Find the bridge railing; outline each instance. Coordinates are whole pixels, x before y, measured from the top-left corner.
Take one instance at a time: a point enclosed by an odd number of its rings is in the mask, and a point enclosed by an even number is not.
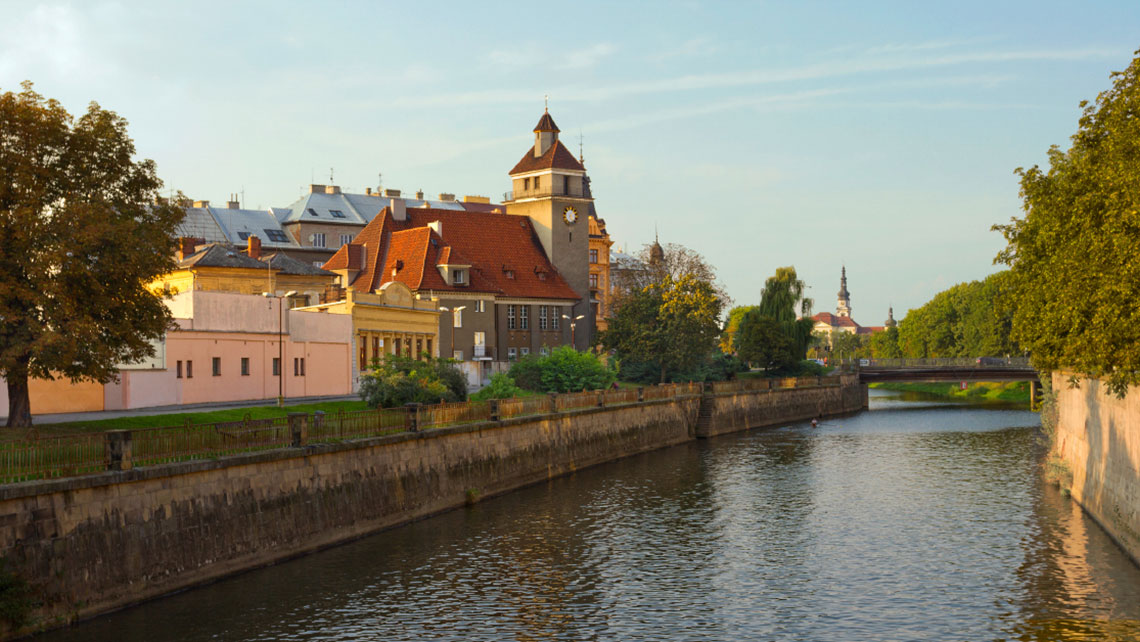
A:
[[[961,357],[957,358],[913,358],[891,359],[842,359],[839,364],[841,368],[975,368],[1031,368],[1030,362],[1027,357]]]

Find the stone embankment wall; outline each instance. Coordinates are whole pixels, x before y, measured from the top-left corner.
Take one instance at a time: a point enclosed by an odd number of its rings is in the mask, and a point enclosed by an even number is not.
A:
[[[1114,538],[1136,563],[1140,565],[1140,386],[1133,386],[1123,399],[1117,398],[1101,381],[1081,379],[1077,388],[1068,384],[1070,373],[1053,373],[1052,386],[1057,396],[1058,415],[1054,443],[1055,452],[1063,459],[1072,475],[1071,496]]]
[[[62,479],[0,486],[0,550],[10,570],[29,580],[44,603],[35,615],[37,628],[47,628],[306,553],[603,462],[696,439],[703,399],[717,405],[712,434],[861,408],[866,388],[849,379],[843,386],[682,397],[465,425],[331,444],[319,444]]]
[[[706,405],[711,404],[711,421],[701,421],[698,436],[704,437],[734,432],[756,427],[770,426],[782,423],[857,411],[867,407],[868,401],[867,386],[859,384],[857,375],[845,375],[841,377],[841,385],[798,388],[776,388],[758,391],[753,390],[716,392],[704,400]],[[714,384],[714,391],[721,386]]]

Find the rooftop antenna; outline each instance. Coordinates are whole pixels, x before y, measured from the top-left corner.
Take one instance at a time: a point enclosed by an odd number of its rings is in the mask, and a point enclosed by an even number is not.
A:
[[[333,168],[330,167],[330,177],[329,181],[331,185],[335,184],[334,176],[334,172]]]
[[[382,188],[382,173],[378,172],[378,184],[377,188],[379,192]]]
[[[580,149],[579,160],[584,166],[583,143],[584,137],[580,128],[579,139],[579,145]]]
[[[549,98],[548,94],[544,94],[544,101],[545,105],[544,107],[544,111],[548,113],[549,103]]]
[[[245,195],[244,184],[241,189],[241,208],[244,209],[245,199]]]

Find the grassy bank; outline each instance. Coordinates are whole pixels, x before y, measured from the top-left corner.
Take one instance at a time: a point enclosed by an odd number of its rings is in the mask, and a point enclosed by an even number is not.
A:
[[[971,383],[962,391],[958,382],[939,383],[932,382],[918,383],[903,383],[885,382],[871,384],[870,388],[906,392],[913,392],[945,398],[973,401],[993,401],[1023,403],[1029,404],[1030,398],[1030,386],[1028,382],[988,383],[983,382]]]

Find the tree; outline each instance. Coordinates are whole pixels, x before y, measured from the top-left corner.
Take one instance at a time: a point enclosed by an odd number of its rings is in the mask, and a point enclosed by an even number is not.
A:
[[[840,331],[834,331],[830,333],[831,349],[832,356],[839,359],[850,359],[867,358],[871,356],[870,344],[871,340],[870,336]]]
[[[776,319],[763,315],[757,306],[744,314],[735,338],[735,345],[738,356],[743,360],[766,371],[788,369],[795,365],[798,360],[795,353],[796,346],[793,339],[785,333],[784,329]]]
[[[1095,103],[1082,102],[1083,113],[1069,151],[1049,148],[1049,168],[1018,169],[1025,217],[995,227],[1009,243],[994,261],[1010,265],[1011,283],[1002,306],[1012,312],[1012,337],[1030,352],[1038,370],[1069,368],[1089,376],[1104,378],[1117,394],[1123,394],[1129,385],[1140,384],[1140,240],[1140,88],[1140,57],[1135,57],[1125,71],[1113,73],[1113,88],[1099,94]]]
[[[369,372],[361,376],[360,396],[370,407],[395,407],[414,402],[421,403],[455,402],[466,399],[466,379],[453,360],[431,358],[419,360],[392,354],[385,354],[382,359],[374,360]]]
[[[704,359],[716,348],[720,331],[719,319],[723,304],[711,283],[690,274],[682,275],[678,280],[667,274],[660,281],[631,294],[610,320],[609,327],[600,337],[603,346],[616,352],[621,359],[658,363],[660,370],[659,381],[664,384],[670,371],[690,370]]]
[[[804,282],[798,279],[794,266],[777,268],[776,274],[766,280],[761,296],[759,311],[761,315],[774,319],[780,326],[785,335],[791,340],[793,352],[796,361],[804,359],[811,344],[814,323],[811,318],[812,299],[803,297],[806,288]]]
[[[983,280],[958,284],[937,294],[920,308],[910,311],[899,326],[898,343],[905,357],[916,358],[972,357],[1005,355],[1021,351],[1010,337],[1011,313],[999,305],[1001,293],[1009,288],[1009,272],[998,272]]]
[[[26,81],[21,92],[0,93],[0,375],[6,380],[9,394],[8,427],[30,426],[29,378],[111,381],[117,376],[117,364],[153,356],[152,341],[161,339],[172,319],[164,303],[144,286],[174,268],[172,233],[184,213],[171,205],[155,205],[162,185],[152,160],[133,160],[135,149],[123,118],[92,103],[83,115],[75,119],[56,101],[43,98]]]
[[[685,276],[693,276],[698,280],[710,284],[722,306],[727,307],[732,300],[717,279],[715,269],[699,252],[678,244],[668,243],[662,247],[662,259],[658,261],[652,259],[652,244],[645,245],[637,256],[640,268],[615,271],[612,276],[618,294],[615,304],[619,306],[625,297],[641,291],[650,286],[662,282],[667,276],[676,281]]]
[[[871,357],[878,359],[895,359],[903,357],[903,353],[899,343],[899,331],[897,327],[890,327],[881,332],[877,332],[871,335],[870,346],[870,351]]]
[[[740,324],[746,313],[752,310],[758,309],[758,306],[738,306],[733,308],[729,311],[725,326],[720,342],[720,348],[723,353],[731,353],[736,350],[736,346],[735,336],[739,329]]]

